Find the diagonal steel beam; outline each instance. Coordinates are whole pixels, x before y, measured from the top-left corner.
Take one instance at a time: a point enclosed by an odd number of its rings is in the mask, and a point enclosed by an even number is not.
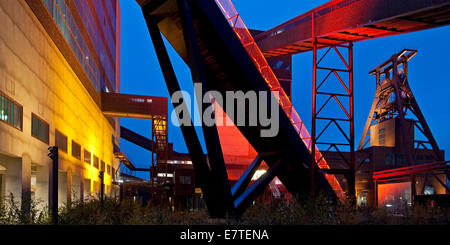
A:
[[[251,180],[256,171],[259,167],[262,161],[262,157],[258,155],[252,162],[250,165],[241,176],[238,181],[234,184],[231,190],[232,196],[235,199],[244,192]]]
[[[153,146],[155,142],[125,127],[121,126],[120,129],[120,137],[132,143],[145,149],[149,151],[153,151],[154,150]]]
[[[274,164],[270,167],[268,171],[257,180],[246,190],[234,201],[234,205],[236,214],[240,215],[244,212],[247,207],[249,207],[258,196],[263,193],[268,184],[272,181],[277,174],[280,169],[288,162],[287,157],[280,159]]]
[[[194,167],[196,182],[202,190],[204,199],[209,211],[210,215],[214,215],[217,211],[211,203],[209,187],[210,181],[209,177],[210,171],[203,152],[202,148],[191,119],[189,117],[190,124],[188,125],[181,124],[180,127]],[[170,96],[181,90],[172,65],[163,41],[157,22],[149,17],[148,13],[143,12],[146,22],[160,65]],[[179,107],[184,111],[189,111],[185,103],[178,104],[172,101],[174,108]],[[183,116],[190,117],[188,114]]]
[[[202,127],[206,145],[211,171],[212,183],[214,190],[214,203],[218,208],[222,210],[224,216],[227,210],[231,211],[232,203],[231,192],[227,174],[222,150],[216,125],[208,126],[204,123],[202,123]],[[177,4],[180,12],[181,21],[184,39],[188,56],[188,60],[191,71],[192,78],[194,83],[200,83],[202,86],[201,96],[197,97],[199,109],[202,110],[202,116],[207,107],[202,105],[202,99],[209,90],[204,66],[202,61],[196,33],[189,4],[186,0],[177,0]]]

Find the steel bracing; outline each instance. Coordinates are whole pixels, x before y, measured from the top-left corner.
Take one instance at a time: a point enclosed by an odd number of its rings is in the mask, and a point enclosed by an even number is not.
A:
[[[354,197],[355,168],[354,143],[353,58],[353,42],[425,29],[448,24],[449,0],[429,1],[414,0],[406,6],[397,1],[367,0],[333,1],[266,32],[258,34],[254,40],[230,0],[203,1],[197,0],[139,0],[165,80],[170,96],[181,90],[162,38],[162,34],[190,68],[194,83],[203,84],[202,96],[209,89],[221,92],[230,91],[263,91],[280,93],[278,100],[281,113],[279,119],[280,131],[278,135],[269,139],[258,137],[262,127],[237,126],[239,130],[259,155],[233,187],[229,184],[218,131],[215,127],[203,127],[209,162],[205,159],[195,129],[189,125],[180,126],[195,168],[197,183],[201,188],[211,216],[222,217],[228,213],[241,214],[267,186],[276,175],[289,192],[297,197],[306,193],[314,193],[315,188],[323,190],[335,198],[343,196],[343,189],[335,175],[342,174],[347,178],[349,196]],[[313,77],[313,128],[311,137],[265,58],[312,50],[314,55]],[[327,145],[329,150],[343,151],[345,146],[350,153],[348,160],[341,154],[348,169],[331,169],[316,145]],[[335,52],[344,68],[321,65],[321,60],[331,52]],[[343,137],[345,142],[322,141],[322,137],[330,130],[332,124]],[[248,187],[250,178],[263,160],[270,168],[264,175]],[[324,115],[323,109],[333,102],[341,108],[343,117]],[[345,93],[325,91],[323,85],[330,82],[329,77],[334,77]],[[318,80],[318,70],[328,72],[323,80]],[[173,102],[174,107],[180,106],[183,111],[188,111],[185,104]],[[317,121],[324,121],[326,126],[318,131]],[[328,49],[322,57],[318,57],[318,49]],[[320,96],[326,97],[323,104],[319,103]],[[427,127],[421,126],[422,131],[427,132]],[[376,6],[369,11],[366,6]],[[338,15],[341,21],[335,21]],[[417,142],[422,146],[426,142]]]
[[[320,54],[318,49],[319,45],[325,48],[326,44],[322,43],[320,38],[313,39],[313,64],[312,127],[311,133],[312,137],[312,152],[316,151],[316,145],[324,147],[325,151],[333,150],[339,153],[342,161],[346,164],[347,168],[337,170],[344,174],[347,180],[347,196],[355,201],[355,161],[354,138],[354,104],[353,81],[353,42],[329,46],[326,51]],[[312,158],[311,178],[311,194],[315,195],[314,182],[314,178],[316,169],[316,165],[326,173],[332,171],[336,172],[335,168],[330,170],[323,166],[322,155],[317,160],[316,156]],[[334,104],[338,105],[339,113],[331,113],[327,112],[327,108]],[[336,64],[324,61],[334,53],[338,64]],[[333,132],[338,133],[343,140],[338,141],[335,134],[332,141],[328,136]],[[350,153],[349,157],[344,156],[343,151]]]
[[[280,115],[280,133],[272,138],[261,138],[260,133],[263,128],[260,124],[255,127],[245,126],[237,127],[270,168],[265,174],[247,188],[249,173],[237,187],[233,186],[233,196],[230,189],[221,152],[217,150],[220,146],[214,127],[204,129],[205,140],[208,149],[209,169],[204,167],[204,172],[196,172],[197,175],[204,178],[204,197],[208,197],[207,205],[212,216],[222,216],[227,213],[241,214],[269,184],[276,175],[292,194],[299,196],[309,192],[310,142],[310,136],[285,93],[252,38],[239,16],[235,12],[234,8],[230,2],[224,1],[218,3],[199,1],[170,1],[162,2],[149,1],[143,8],[144,14],[169,90],[171,94],[180,90],[175,77],[161,37],[162,32],[168,40],[190,67],[192,72],[193,81],[202,83],[203,87],[221,92],[229,90],[258,91],[266,91],[273,97],[272,90],[280,93],[279,103],[280,111],[285,112]],[[323,174],[318,174],[318,186],[332,197],[336,197],[335,193]],[[197,140],[197,136],[189,137],[184,136],[188,146],[195,145],[188,142],[193,139]],[[200,151],[193,149],[189,149],[191,157],[195,158]],[[173,36],[173,28],[180,29],[179,36]],[[202,163],[193,161],[193,165],[201,168]],[[322,156],[317,149],[317,158]],[[327,176],[337,183],[333,176]],[[152,8],[153,12],[144,12]],[[194,21],[198,25],[194,29]],[[178,19],[174,22],[173,16]]]
[[[121,168],[126,173],[133,173],[136,171],[150,171],[153,195],[154,198],[157,192],[162,194],[161,189],[167,188],[167,178],[158,178],[158,173],[168,173],[168,133],[167,98],[161,97],[112,93],[101,93],[102,110],[105,115],[111,117],[122,117],[144,119],[148,119],[152,120],[152,139],[149,140],[135,133],[128,129],[121,127],[121,133],[122,137],[152,152],[152,160],[150,168],[137,168],[123,152],[114,152],[115,156],[125,168]],[[167,203],[169,198],[167,195],[161,199]]]
[[[443,162],[443,156],[413,94],[409,85],[408,74],[408,62],[417,54],[417,50],[404,49],[372,70],[370,74],[376,76],[376,90],[375,97],[357,150],[363,149],[369,143],[371,134],[376,134],[379,132],[371,132],[371,128],[376,125],[388,120],[399,120],[400,139],[396,144],[401,145],[399,151],[406,155],[406,164],[411,167],[398,168],[391,170],[375,172],[373,176],[374,180],[375,186],[381,182],[392,181],[411,181],[412,201],[416,194],[415,181],[417,173],[424,173],[424,182],[431,178],[435,179],[448,190],[448,188],[433,171],[438,169],[443,170],[448,179],[449,175],[447,162]],[[416,155],[418,150],[423,149],[427,150],[432,149],[435,164],[416,165],[417,159]],[[425,139],[417,139],[415,131],[420,133]],[[377,200],[377,193],[375,190],[375,200]],[[424,187],[420,193],[424,193]]]
[[[428,149],[429,146],[434,152],[434,161],[443,161],[439,148],[423,115],[409,85],[408,76],[408,62],[417,54],[417,50],[404,49],[371,71],[370,74],[376,76],[376,88],[375,97],[359,143],[358,150],[362,149],[369,143],[370,130],[371,126],[392,118],[398,118],[400,124],[402,143],[402,150],[406,155],[408,163],[412,165],[415,163],[415,154],[418,149]],[[412,124],[413,130],[417,129],[426,139],[422,141],[410,135],[410,131],[406,121],[408,119],[412,120]],[[413,146],[405,142],[414,142]]]

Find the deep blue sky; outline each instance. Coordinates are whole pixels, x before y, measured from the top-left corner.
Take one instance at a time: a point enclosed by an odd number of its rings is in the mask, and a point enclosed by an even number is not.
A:
[[[411,60],[409,67],[409,79],[410,85],[422,111],[440,147],[448,153],[450,149],[450,74],[450,50],[447,46],[450,42],[450,27],[444,27],[418,32],[355,43],[354,50],[355,128],[355,140],[357,146],[374,97],[375,87],[374,77],[368,74],[370,70],[404,48],[410,48],[419,50],[418,55]],[[121,6],[121,93],[127,93],[169,97],[163,78],[147,28],[140,9],[134,0],[120,0]],[[266,30],[293,18],[328,1],[321,0],[247,0],[234,2],[236,8],[249,28]],[[301,118],[310,129],[311,122],[312,53],[296,54],[293,58],[293,103]],[[192,82],[188,68],[173,50],[167,44],[181,87],[192,94]],[[147,166],[150,162],[150,153],[122,139],[121,147],[138,166]],[[135,119],[120,119],[123,125],[150,138],[151,134],[151,121]],[[179,128],[169,125],[169,141],[174,143],[175,150],[182,152],[187,152],[183,137]],[[199,128],[197,131],[201,140],[204,139]],[[174,108],[169,104],[169,113]]]

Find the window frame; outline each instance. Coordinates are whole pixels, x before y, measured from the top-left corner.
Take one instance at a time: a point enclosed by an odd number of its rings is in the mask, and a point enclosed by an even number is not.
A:
[[[50,144],[50,127],[49,123],[34,113],[32,111],[31,116],[31,136],[48,145]],[[36,136],[33,135],[33,117],[37,118],[39,120],[44,123],[48,126],[48,142],[45,142],[45,141],[41,139]]]
[[[81,157],[82,159],[81,154],[82,150],[80,149],[82,149],[81,144],[77,143],[76,141],[72,140],[71,143],[71,156],[75,158],[76,159],[81,161]],[[74,153],[73,148],[74,144],[78,145],[79,147],[79,157],[78,159],[75,155],[74,157],[73,151]]]
[[[100,160],[100,164],[99,169],[101,171],[106,172],[106,163],[102,160]]]
[[[190,185],[192,184],[192,180],[191,176],[183,175],[184,176],[179,176],[180,184],[185,185]],[[190,181],[187,181],[188,180]],[[187,183],[188,182],[190,183]]]
[[[100,158],[98,157],[94,154],[92,158],[92,165],[95,169],[100,170]],[[95,166],[95,163],[97,162],[97,166]],[[97,160],[96,162],[95,160],[96,158]]]
[[[21,132],[23,132],[23,105],[19,103],[15,100],[2,91],[0,91],[0,95],[11,101],[12,103],[17,105],[17,106],[21,108],[21,122],[20,129],[11,124],[8,123],[8,122],[1,119],[0,118],[0,122],[1,122],[12,127]]]
[[[62,133],[62,132],[55,128],[55,146],[57,146],[59,151],[63,152],[67,154],[68,154],[68,149],[69,141],[68,136]],[[57,132],[66,138],[66,147],[65,151],[60,148],[57,144],[56,139]]]
[[[91,167],[92,163],[92,156],[93,154],[89,151],[87,149],[83,149],[83,162],[89,164]],[[86,152],[89,153],[89,162],[86,161],[86,154],[87,156]]]

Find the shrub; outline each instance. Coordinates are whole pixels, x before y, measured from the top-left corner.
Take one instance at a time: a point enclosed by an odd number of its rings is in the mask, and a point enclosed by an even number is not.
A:
[[[332,203],[325,195],[321,194],[314,199],[307,197],[300,198],[300,202],[293,200],[287,203],[281,203],[274,205],[270,205],[259,203],[253,205],[238,219],[230,217],[223,219],[210,219],[206,209],[198,211],[171,211],[168,207],[150,205],[143,206],[136,202],[128,200],[120,202],[116,199],[105,199],[103,205],[99,200],[84,201],[86,202],[76,201],[59,208],[59,224],[64,225],[191,225],[214,224],[237,225],[378,225],[411,224],[450,224],[450,211],[448,207],[437,207],[433,208],[419,205],[406,210],[401,214],[392,214],[383,208],[374,209],[368,208],[356,208],[346,202]],[[11,193],[0,205],[0,224],[7,225],[50,224],[51,220],[48,215],[47,208],[42,206],[41,202],[32,200],[26,201],[21,205]]]

